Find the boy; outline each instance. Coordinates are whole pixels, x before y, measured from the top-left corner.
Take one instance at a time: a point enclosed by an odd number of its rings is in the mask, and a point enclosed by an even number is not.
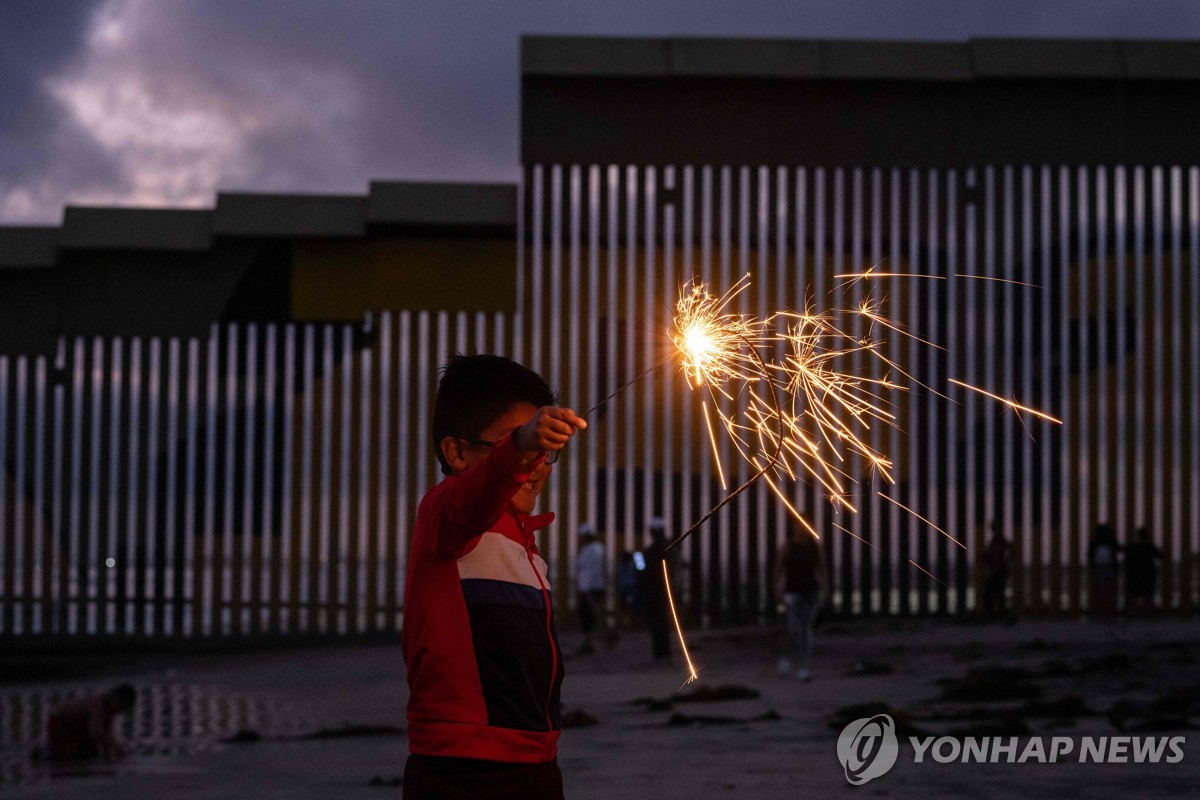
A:
[[[455,355],[444,368],[432,417],[435,451],[446,478],[427,493],[419,505],[408,559],[402,639],[410,694],[407,711],[410,755],[403,774],[405,799],[463,797],[562,799],[563,791],[556,755],[560,724],[559,692],[563,674],[545,566],[534,542],[534,533],[551,522],[554,514],[530,515],[560,450],[586,423],[569,409],[557,407],[554,394],[538,374],[504,357]]]

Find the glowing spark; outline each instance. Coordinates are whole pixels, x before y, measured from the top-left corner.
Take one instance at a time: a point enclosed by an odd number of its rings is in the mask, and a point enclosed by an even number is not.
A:
[[[676,306],[674,343],[682,355],[683,369],[695,385],[708,385],[718,389],[726,383],[758,380],[765,377],[745,355],[745,350],[765,341],[766,322],[747,315],[725,312],[727,305],[750,285],[748,273],[720,298],[712,295],[704,284],[689,284],[681,294]]]
[[[908,563],[910,564],[928,576],[936,582],[943,586],[947,586],[944,582],[940,580],[930,572],[911,559],[908,559]]]
[[[986,391],[980,388],[954,379],[948,379],[948,382],[958,385],[989,397],[1010,407],[1019,412],[1023,411],[1032,415],[1060,425],[1062,424],[1062,420],[1040,411],[1020,404],[1012,400],[1004,398]]]
[[[877,278],[909,278],[926,279],[947,280],[944,276],[928,274],[911,273],[873,272],[834,274],[834,278],[868,279]]]
[[[896,505],[918,519],[919,519],[952,541],[965,551],[966,547],[963,543],[929,520],[896,500],[880,492],[877,495]]]
[[[706,428],[708,432],[712,446],[713,459],[716,465],[721,486],[723,490],[727,490],[727,485],[721,465],[715,436],[708,411],[707,402],[702,401],[702,408],[704,415]]]
[[[876,338],[874,331],[906,337],[928,348],[946,349],[909,331],[905,324],[888,316],[881,301],[869,297],[852,308],[821,310],[810,300],[803,311],[779,310],[764,318],[728,311],[729,304],[750,286],[747,274],[722,295],[714,295],[704,283],[686,283],[677,302],[672,337],[680,367],[691,389],[702,391],[703,418],[724,497],[667,546],[669,552],[737,496],[761,478],[803,527],[817,539],[819,534],[790,501],[781,484],[803,478],[822,489],[830,503],[857,514],[855,487],[866,477],[877,476],[895,486],[894,460],[867,443],[876,424],[896,428],[901,424],[892,394],[920,387],[953,404],[953,399],[922,382],[882,352],[887,341]],[[719,427],[737,456],[755,468],[754,475],[729,492],[717,442]],[[889,273],[869,271],[834,276],[853,279],[898,278],[947,280],[944,276],[916,273]],[[1062,424],[1052,416],[959,381],[949,381],[985,395],[1016,410]],[[966,550],[964,544],[928,519],[880,491],[881,496]],[[688,653],[668,583],[668,600],[689,668],[689,682],[698,677]],[[872,548],[878,547],[847,528],[830,523]],[[884,369],[883,376],[869,374],[871,365]],[[911,561],[912,565],[940,583],[927,569]]]
[[[866,539],[854,533],[848,529],[840,525],[835,522],[831,522],[832,526],[857,539],[878,552],[883,553],[882,549],[872,543]]]
[[[953,277],[999,282],[1032,288],[1041,289],[1042,287],[1036,284],[1019,281],[1014,280],[988,276],[957,273]]]
[[[691,659],[678,617],[672,595],[666,560],[662,561],[664,583],[666,588],[667,598],[683,653],[688,666],[689,676],[684,685],[698,679],[698,672]]]

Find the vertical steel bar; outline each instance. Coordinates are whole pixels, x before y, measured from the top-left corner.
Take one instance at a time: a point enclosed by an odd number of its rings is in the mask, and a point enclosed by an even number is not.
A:
[[[1059,229],[1060,267],[1059,286],[1061,306],[1060,339],[1061,389],[1064,412],[1069,409],[1072,396],[1071,375],[1071,342],[1072,312],[1071,303],[1070,186],[1068,167],[1059,167]],[[1072,528],[1071,502],[1073,498],[1073,479],[1075,474],[1069,455],[1077,419],[1072,419],[1069,430],[1063,432],[1063,444],[1059,451],[1060,487],[1060,521],[1057,565],[1066,564],[1068,569],[1065,604],[1068,608],[1079,601],[1073,585],[1079,564],[1071,554],[1070,543]],[[1056,588],[1052,610],[1064,609],[1063,576],[1060,567],[1055,570],[1052,585]]]
[[[141,607],[135,611],[143,622],[143,629],[161,637],[162,632],[158,613],[164,605],[163,590],[165,566],[162,550],[164,545],[158,513],[158,473],[160,457],[159,441],[161,406],[161,361],[162,339],[155,337],[149,341],[148,382],[145,391],[147,398],[146,475],[145,520],[141,535],[144,539],[147,552],[145,572],[137,577],[141,590]]]
[[[45,605],[45,599],[49,589],[49,568],[52,558],[52,552],[46,539],[45,511],[46,481],[45,466],[46,442],[47,372],[45,355],[34,358],[33,369],[34,431],[32,460],[33,466],[32,497],[32,546],[30,563],[34,571],[28,586],[27,618],[30,622],[29,633],[47,633],[49,615]]]
[[[372,443],[371,431],[374,412],[382,412],[376,403],[372,387],[374,375],[373,362],[378,350],[378,337],[373,344],[362,348],[359,358],[359,393],[358,424],[355,428],[359,447],[357,472],[355,476],[358,492],[356,511],[358,521],[355,557],[351,559],[349,570],[349,598],[353,612],[350,616],[349,629],[357,633],[367,632],[372,627],[371,612],[374,607],[368,592],[373,585],[367,574],[374,570],[377,554],[371,544],[371,492],[376,474],[373,470],[371,455],[378,443]],[[368,312],[364,323],[373,335],[378,336],[378,322],[373,312]]]
[[[391,439],[393,352],[392,342],[394,313],[384,310],[380,315],[376,346],[378,361],[378,401],[376,409],[378,424],[375,475],[376,529],[373,536],[367,576],[367,630],[374,631],[387,627],[380,625],[378,610],[385,602],[383,594],[387,585],[387,554],[395,551],[393,546],[389,551],[389,540],[402,536],[406,522],[398,519],[394,525],[389,518],[389,494],[399,499],[400,491],[390,492]]]
[[[82,337],[75,337],[71,365],[71,446],[68,490],[69,504],[69,524],[70,574],[68,592],[70,599],[66,631],[71,634],[87,633],[86,606],[85,543],[82,527],[81,504],[83,490],[81,478],[84,435],[83,419],[88,372],[86,368],[86,340]],[[0,383],[0,454],[5,453],[4,436],[4,388]],[[0,538],[4,538],[4,487],[0,484]]]
[[[237,466],[236,445],[239,382],[238,373],[240,336],[238,323],[228,323],[225,356],[225,386],[223,422],[224,445],[222,454],[224,458],[221,495],[222,513],[220,532],[220,568],[215,571],[220,590],[214,593],[218,606],[215,611],[214,624],[221,634],[228,635],[235,632],[237,623],[236,615],[240,610],[238,598],[239,587],[235,586],[240,567],[237,559],[241,549],[234,546],[237,535],[234,523]]]
[[[563,379],[562,360],[563,243],[563,170],[560,164],[550,166],[550,230],[548,242],[550,255],[548,330],[538,332],[538,338],[545,336],[549,341],[548,363],[539,371],[552,385],[561,387]],[[573,517],[543,532],[550,540],[542,543],[543,551],[549,553],[548,566],[550,584],[557,598],[563,598],[562,579],[567,573],[562,562],[566,559],[563,546],[564,538],[564,531],[574,527],[575,521]],[[552,508],[560,508],[564,479],[570,481],[570,470],[560,468],[560,474],[556,480],[547,482],[544,501]],[[568,466],[569,457],[563,461],[563,468]],[[569,591],[566,604],[570,605]]]
[[[104,632],[110,634],[120,633],[119,627],[120,609],[118,594],[118,570],[123,560],[120,551],[119,505],[121,444],[122,394],[125,383],[124,354],[124,341],[119,337],[111,340],[112,356],[109,390],[110,394],[108,440],[108,488],[106,512],[106,536],[103,551],[105,557],[102,587],[102,611],[100,615]],[[17,484],[24,486],[23,476]],[[23,431],[24,425],[19,423],[17,427]]]
[[[286,324],[283,329],[283,367],[281,420],[280,471],[280,535],[277,561],[278,589],[276,593],[277,616],[273,618],[273,629],[280,631],[298,631],[299,586],[301,566],[300,526],[296,524],[295,518],[298,507],[295,488],[294,473],[296,462],[296,420],[295,407],[297,383],[296,324]],[[307,488],[302,478],[301,486]]]
[[[71,535],[65,525],[65,505],[67,498],[64,483],[65,456],[64,449],[66,435],[77,436],[77,430],[67,434],[66,400],[67,386],[60,383],[54,386],[52,415],[54,422],[51,485],[51,543],[55,557],[55,573],[52,585],[48,588],[52,618],[51,633],[58,635],[67,633],[67,617],[69,602]],[[67,338],[59,336],[55,367],[57,375],[72,374],[67,372]]]
[[[626,166],[625,171],[625,272],[624,277],[625,299],[624,311],[625,315],[625,371],[630,376],[636,373],[636,349],[637,311],[636,282],[638,266],[636,255],[638,177],[636,167]],[[628,547],[632,550],[642,550],[642,530],[638,530],[635,539],[635,477],[636,461],[635,450],[636,428],[636,391],[624,392],[622,407],[621,424],[625,434],[623,453],[625,528]],[[615,384],[620,385],[625,378],[619,376]]]
[[[315,364],[315,325],[306,323],[303,327],[302,353],[302,389],[300,479],[298,491],[300,540],[298,552],[293,555],[301,575],[297,593],[292,602],[297,618],[293,624],[293,630],[308,632],[319,630],[312,606],[317,595],[315,568],[320,557],[314,545],[313,498],[314,403],[316,399]]]
[[[290,395],[290,387],[285,385],[280,392],[278,385],[278,324],[268,323],[265,327],[263,378],[263,420],[261,474],[261,525],[257,533],[260,538],[256,602],[255,631],[278,632],[277,611],[281,597],[278,567],[278,552],[288,532],[281,526],[276,537],[275,518],[276,434],[277,410],[282,395]],[[280,463],[290,461],[291,453],[282,450]],[[288,496],[280,494],[284,505],[289,503]]]
[[[255,498],[254,493],[256,466],[256,420],[260,407],[258,388],[258,325],[249,322],[246,326],[244,396],[241,408],[243,415],[243,438],[241,520],[240,528],[241,560],[235,579],[236,590],[234,600],[236,611],[233,616],[234,631],[246,634],[257,628],[257,610],[252,593],[253,577],[255,570],[254,548],[261,552],[261,542],[266,530],[256,530],[254,524]]]
[[[322,324],[320,386],[321,390],[318,489],[318,531],[316,543],[317,556],[314,565],[314,593],[311,598],[314,618],[318,620],[317,628],[322,634],[336,631],[336,585],[333,579],[333,572],[337,559],[334,552],[336,532],[333,528],[333,502],[332,473],[334,452],[333,447],[335,366],[334,362],[335,332],[333,324]]]
[[[201,549],[196,529],[197,481],[198,424],[200,365],[200,341],[189,337],[187,344],[185,435],[186,435],[183,491],[184,505],[182,550],[175,563],[180,569],[175,575],[175,601],[173,631],[176,636],[198,636],[199,600],[200,589]]]
[[[142,367],[142,339],[133,337],[130,341],[130,358],[127,388],[129,409],[127,435],[128,450],[125,456],[126,481],[125,492],[125,539],[121,554],[118,558],[118,595],[122,601],[117,608],[118,629],[128,634],[135,633],[135,610],[128,601],[133,599],[131,580],[141,568],[139,553],[138,521],[137,517],[141,413],[140,402],[142,391],[141,377]]]

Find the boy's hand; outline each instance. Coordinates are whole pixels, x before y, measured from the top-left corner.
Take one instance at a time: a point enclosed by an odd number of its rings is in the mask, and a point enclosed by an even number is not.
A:
[[[514,442],[519,450],[531,456],[542,451],[560,451],[577,431],[586,428],[587,422],[574,414],[573,409],[554,406],[545,406],[540,408],[530,420],[514,433]]]

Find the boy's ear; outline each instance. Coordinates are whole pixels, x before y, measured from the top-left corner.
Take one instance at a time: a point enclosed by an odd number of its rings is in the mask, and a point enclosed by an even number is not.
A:
[[[446,436],[438,443],[445,461],[449,466],[452,474],[458,474],[465,470],[467,466],[464,443],[460,438],[453,436]]]

